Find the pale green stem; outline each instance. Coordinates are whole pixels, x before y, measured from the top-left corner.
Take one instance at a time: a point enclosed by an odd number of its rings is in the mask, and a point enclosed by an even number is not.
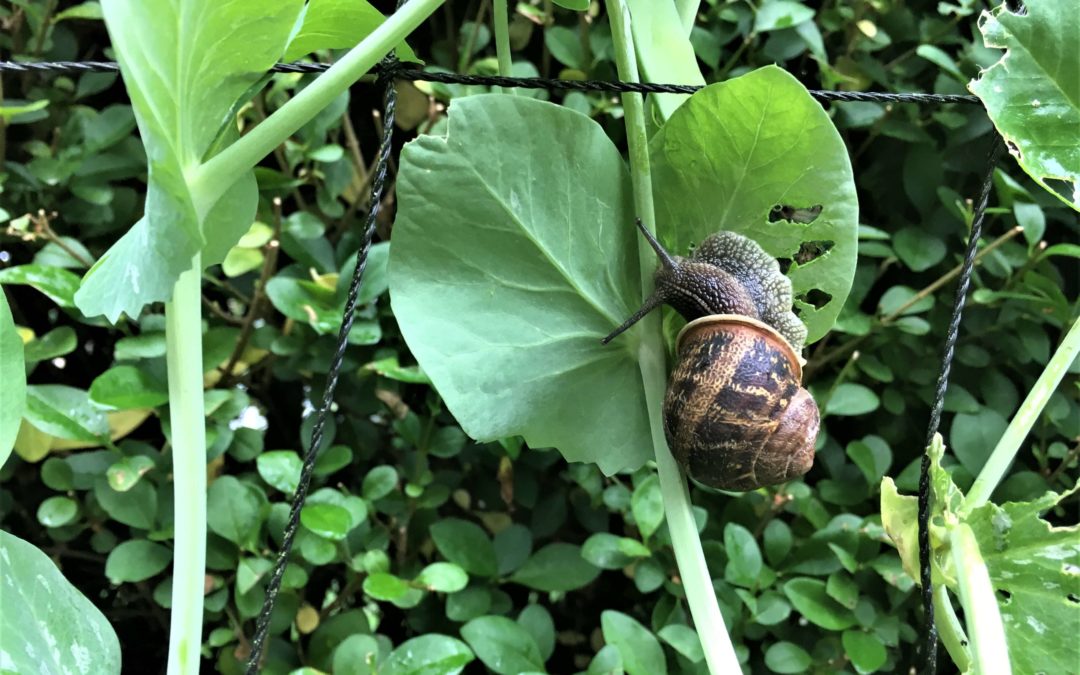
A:
[[[509,36],[508,21],[507,0],[493,0],[493,20],[496,49],[500,75],[508,77],[512,75],[512,59]],[[506,93],[516,94],[516,88],[503,88]]]
[[[986,503],[1009,467],[1023,442],[1077,355],[1080,351],[1080,319],[1077,318],[1022,404],[985,464],[964,500],[959,510],[961,517]]]
[[[677,565],[688,603],[710,671],[714,675],[742,672],[723,620],[698,534],[686,480],[668,447],[663,430],[661,410],[666,383],[665,353],[659,312],[652,312],[641,321],[638,331],[641,338],[638,353],[664,507]],[[625,92],[622,97],[636,213],[651,231],[655,232],[650,161],[642,95]],[[628,14],[622,0],[607,0],[619,77],[623,81],[638,82],[639,78]],[[642,237],[638,239],[643,298],[651,294],[655,260],[651,249]]]
[[[200,669],[206,549],[206,480],[207,470],[203,378],[202,371],[201,256],[197,253],[192,262],[192,268],[180,275],[174,287],[172,300],[165,305],[170,420],[175,508],[171,619],[168,665],[168,675],[195,675]]]
[[[700,0],[675,0],[676,8],[687,35],[690,35],[696,19],[700,4]]]
[[[970,653],[966,645],[968,640],[962,625],[949,598],[948,588],[943,583],[933,588],[933,600],[935,611],[935,622],[942,642],[960,673],[967,672],[970,666]]]
[[[960,600],[963,607],[968,631],[975,675],[1011,675],[1011,670],[1004,628],[999,609],[987,568],[972,530],[966,523],[960,522],[951,528],[950,539],[952,557],[958,582]]]
[[[445,0],[411,0],[393,14],[389,18],[313,82],[266,119],[226,149],[195,169],[188,178],[188,186],[201,217],[243,173],[249,170],[281,144],[369,70],[438,8]]]

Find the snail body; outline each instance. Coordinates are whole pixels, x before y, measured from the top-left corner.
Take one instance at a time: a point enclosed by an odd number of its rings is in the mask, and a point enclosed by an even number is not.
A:
[[[750,239],[728,231],[711,235],[687,258],[670,255],[639,221],[638,225],[660,259],[654,293],[636,313],[603,340],[605,344],[661,304],[669,304],[688,321],[676,340],[677,362],[670,376],[663,407],[664,433],[674,456],[689,474],[703,484],[720,489],[744,491],[783,482],[805,474],[812,465],[820,418],[816,403],[801,383],[802,365],[798,355],[806,336],[806,328],[792,312],[791,282],[780,272],[778,263]]]

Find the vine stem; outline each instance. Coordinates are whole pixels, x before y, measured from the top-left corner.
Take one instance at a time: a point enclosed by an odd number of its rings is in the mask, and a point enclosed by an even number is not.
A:
[[[957,668],[962,674],[969,671],[971,661],[970,652],[967,646],[970,642],[950,600],[948,589],[943,583],[933,588],[933,600],[935,608],[936,623],[941,640]]]
[[[1015,415],[974,482],[959,509],[961,517],[987,502],[1015,457],[1021,445],[1080,351],[1080,318],[1077,318]]]
[[[194,675],[199,672],[204,601],[207,515],[206,496],[207,472],[202,364],[201,275],[201,254],[196,254],[192,260],[192,268],[181,274],[174,286],[172,300],[165,305],[171,445],[172,443],[174,496],[177,503],[174,528],[174,551],[168,669],[169,675]]]
[[[700,7],[700,0],[675,0],[676,7],[681,20],[688,36],[690,34],[695,23],[698,11]]]
[[[226,149],[195,169],[186,178],[196,207],[202,218],[238,177],[256,165],[369,70],[436,10],[446,0],[410,0],[302,91]]]
[[[642,337],[638,350],[639,364],[642,376],[662,497],[676,561],[689,605],[710,672],[716,675],[742,672],[726,629],[699,538],[686,480],[671,453],[664,436],[661,409],[666,382],[665,352],[659,312],[652,312],[642,319],[639,333]],[[650,231],[656,232],[648,144],[642,95],[625,92],[622,96],[636,212]],[[630,26],[630,17],[623,0],[607,0],[619,79],[637,83],[639,77]],[[643,298],[652,294],[654,257],[650,247],[642,238],[638,238]]]
[[[493,0],[493,20],[496,51],[500,75],[508,77],[512,75],[512,59],[509,35],[507,0]],[[510,94],[516,94],[516,88],[500,88]]]
[[[1011,668],[1004,629],[999,608],[989,574],[974,534],[969,525],[961,521],[951,528],[950,539],[953,562],[957,572],[959,594],[971,640],[974,673],[986,674],[1011,675]]]

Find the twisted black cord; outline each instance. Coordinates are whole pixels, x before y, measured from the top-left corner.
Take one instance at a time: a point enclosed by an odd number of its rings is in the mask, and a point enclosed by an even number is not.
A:
[[[301,511],[306,499],[317,455],[323,440],[325,423],[333,402],[340,371],[348,344],[348,337],[354,321],[354,312],[372,241],[374,236],[390,159],[396,107],[396,93],[391,69],[383,70],[378,83],[385,88],[382,138],[371,187],[370,205],[344,310],[335,353],[331,361],[323,396],[312,431],[310,446],[305,455],[298,485],[294,495],[279,554],[267,587],[264,602],[257,620],[256,631],[251,644],[252,649],[246,669],[246,675],[257,675],[262,657],[271,617],[299,524]],[[391,54],[386,60],[395,60]]]
[[[567,80],[533,77],[528,78],[491,75],[465,75],[453,73],[428,71],[394,61],[381,63],[377,68],[380,77],[451,84],[511,87],[552,90],[581,91],[691,94],[701,89],[701,85],[686,85],[595,80]],[[888,103],[922,103],[941,104],[954,103],[977,104],[981,101],[974,95],[952,95],[921,93],[858,92],[821,90],[809,90],[811,96],[822,101],[850,102],[854,101]],[[93,61],[22,62],[0,61],[0,72],[109,72],[118,71],[117,63]],[[297,62],[275,64],[273,72],[315,73],[327,70],[330,64]]]
[[[962,315],[977,252],[997,160],[1003,148],[1000,138],[995,134],[988,154],[986,171],[975,210],[966,253],[956,291],[951,319],[948,328],[934,402],[930,416],[925,447],[929,448],[939,427]],[[931,461],[928,450],[921,460],[918,496],[918,537],[921,596],[927,628],[923,666],[923,675],[935,675],[937,666],[938,636],[934,614],[929,533],[930,503],[931,496],[929,471]]]

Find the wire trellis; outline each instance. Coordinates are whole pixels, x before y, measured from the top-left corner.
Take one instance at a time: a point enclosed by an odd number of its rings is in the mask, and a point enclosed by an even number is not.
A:
[[[386,181],[392,145],[396,103],[395,80],[425,81],[448,84],[511,87],[550,90],[656,94],[693,94],[703,86],[597,80],[570,80],[459,74],[426,70],[398,61],[392,54],[375,67],[377,84],[384,89],[383,131],[371,191],[370,205],[334,353],[296,491],[278,557],[268,583],[264,604],[258,617],[246,674],[258,674],[272,613],[297,530],[328,415],[332,407],[349,334]],[[938,431],[962,316],[997,162],[1005,146],[995,132],[988,156],[964,259],[957,286],[926,436],[927,449]],[[921,597],[927,628],[923,649],[923,674],[936,674],[938,639],[934,616],[928,524],[930,515],[929,454],[924,450],[920,471],[918,502],[918,537]],[[819,101],[933,104],[980,104],[979,98],[973,95],[809,90],[810,95]],[[117,62],[79,61],[26,62],[0,61],[0,73],[120,72]],[[300,62],[276,64],[271,70],[286,73],[318,73],[329,69],[329,64]]]

